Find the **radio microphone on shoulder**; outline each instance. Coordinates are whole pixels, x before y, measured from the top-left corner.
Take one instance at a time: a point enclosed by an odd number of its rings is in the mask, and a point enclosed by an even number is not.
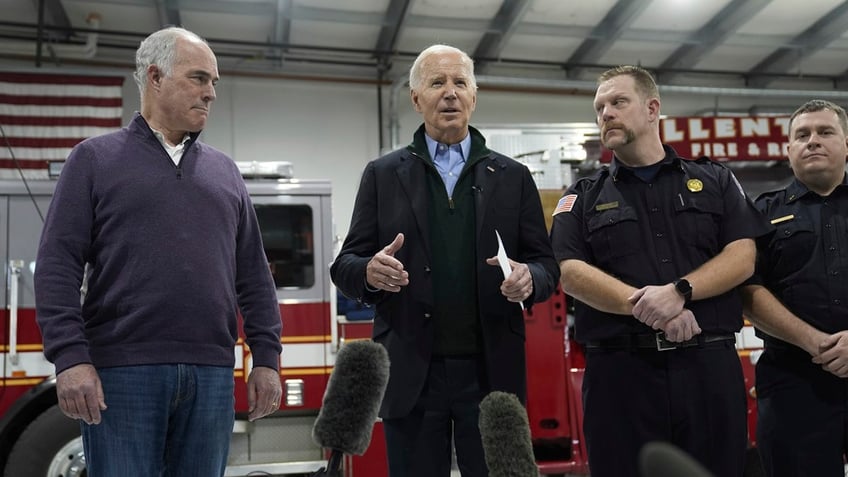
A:
[[[644,444],[639,454],[639,469],[642,477],[713,477],[713,475],[684,451],[667,442],[655,441]]]
[[[331,455],[327,466],[316,473],[312,477],[329,476],[338,476],[343,454],[362,455],[367,449],[370,443],[372,431],[389,377],[389,362],[388,355],[384,347],[370,340],[346,342],[340,349],[324,395],[321,409],[313,427],[312,434],[313,440],[322,447],[331,450]]]
[[[537,477],[539,473],[535,460],[532,445],[528,418],[525,408],[514,394],[497,391],[488,394],[480,404],[479,425],[486,462],[490,477]]]

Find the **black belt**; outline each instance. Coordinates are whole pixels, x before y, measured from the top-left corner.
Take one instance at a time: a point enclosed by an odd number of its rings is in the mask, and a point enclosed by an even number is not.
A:
[[[664,332],[661,331],[653,334],[638,334],[626,335],[605,339],[587,342],[584,348],[591,349],[653,349],[659,351],[665,351],[680,348],[685,348],[702,346],[707,344],[735,340],[735,334],[701,334],[689,340],[678,342],[669,341],[665,336]]]

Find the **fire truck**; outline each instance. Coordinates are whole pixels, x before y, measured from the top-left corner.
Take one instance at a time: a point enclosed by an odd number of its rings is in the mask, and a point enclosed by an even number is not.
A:
[[[254,422],[247,422],[246,380],[251,368],[251,353],[242,337],[235,346],[236,411],[227,476],[268,475],[308,475],[326,465],[327,454],[312,441],[311,433],[339,347],[349,340],[370,339],[372,322],[336,314],[335,294],[327,266],[335,255],[331,215],[331,185],[329,181],[294,179],[289,163],[239,163],[256,210],[284,321],[280,377],[283,389],[282,408],[273,415]],[[4,293],[0,297],[0,347],[2,371],[0,378],[0,470],[3,476],[73,477],[85,475],[85,461],[78,423],[64,416],[57,406],[54,367],[42,355],[41,337],[35,321],[33,282],[38,239],[56,181],[47,177],[28,181],[0,179],[0,250],[3,266],[2,282]],[[585,362],[582,350],[573,337],[566,297],[559,289],[550,299],[526,311],[528,398],[527,409],[536,460],[542,475],[588,475],[587,453],[582,433],[581,387]],[[345,456],[344,467],[345,477],[379,477],[388,475],[382,424],[376,422],[370,447],[363,456]],[[747,328],[738,337],[747,386],[753,390],[753,366],[759,344]],[[546,207],[552,208],[561,191],[542,191]],[[749,396],[752,426],[756,400]]]
[[[345,340],[367,336],[367,331],[337,323],[331,310],[333,303],[327,265],[332,259],[331,189],[329,180],[293,180],[289,163],[239,163],[255,206],[285,325],[280,377],[284,392],[280,412],[255,422],[247,422],[246,380],[251,368],[251,354],[242,336],[235,346],[236,411],[227,476],[244,476],[259,471],[275,475],[306,475],[326,465],[324,452],[312,441],[311,434],[339,345]],[[0,468],[5,476],[71,477],[85,475],[85,463],[78,422],[66,418],[57,407],[54,368],[43,358],[41,339],[35,320],[33,283],[37,246],[43,222],[56,182],[47,178],[32,180],[0,180],[0,253],[3,265],[2,283],[4,292],[0,297],[0,346],[2,371],[0,385]],[[348,463],[348,476],[375,476],[381,473],[370,468],[366,457]]]

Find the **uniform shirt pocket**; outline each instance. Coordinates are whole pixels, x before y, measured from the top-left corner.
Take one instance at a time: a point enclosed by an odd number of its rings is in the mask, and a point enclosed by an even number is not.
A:
[[[719,252],[719,245],[718,241],[720,234],[719,224],[722,211],[720,207],[721,201],[717,199],[712,201],[708,196],[688,196],[678,195],[678,199],[674,201],[675,217],[675,228],[685,243],[692,247],[708,252],[712,255]]]
[[[802,219],[794,219],[775,225],[775,232],[772,237],[770,248],[771,262],[773,264],[774,274],[779,277],[785,277],[800,270],[809,262],[817,246],[817,237],[812,223]]]
[[[634,209],[627,207],[619,207],[598,211],[593,211],[587,218],[587,240],[589,247],[602,269],[614,261],[620,258],[640,253],[641,244],[638,220]]]

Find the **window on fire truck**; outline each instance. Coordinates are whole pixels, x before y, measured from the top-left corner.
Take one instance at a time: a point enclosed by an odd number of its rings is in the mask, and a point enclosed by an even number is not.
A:
[[[262,235],[266,256],[277,288],[311,288],[315,282],[315,255],[313,237],[313,226],[312,209],[306,205],[254,204]]]

